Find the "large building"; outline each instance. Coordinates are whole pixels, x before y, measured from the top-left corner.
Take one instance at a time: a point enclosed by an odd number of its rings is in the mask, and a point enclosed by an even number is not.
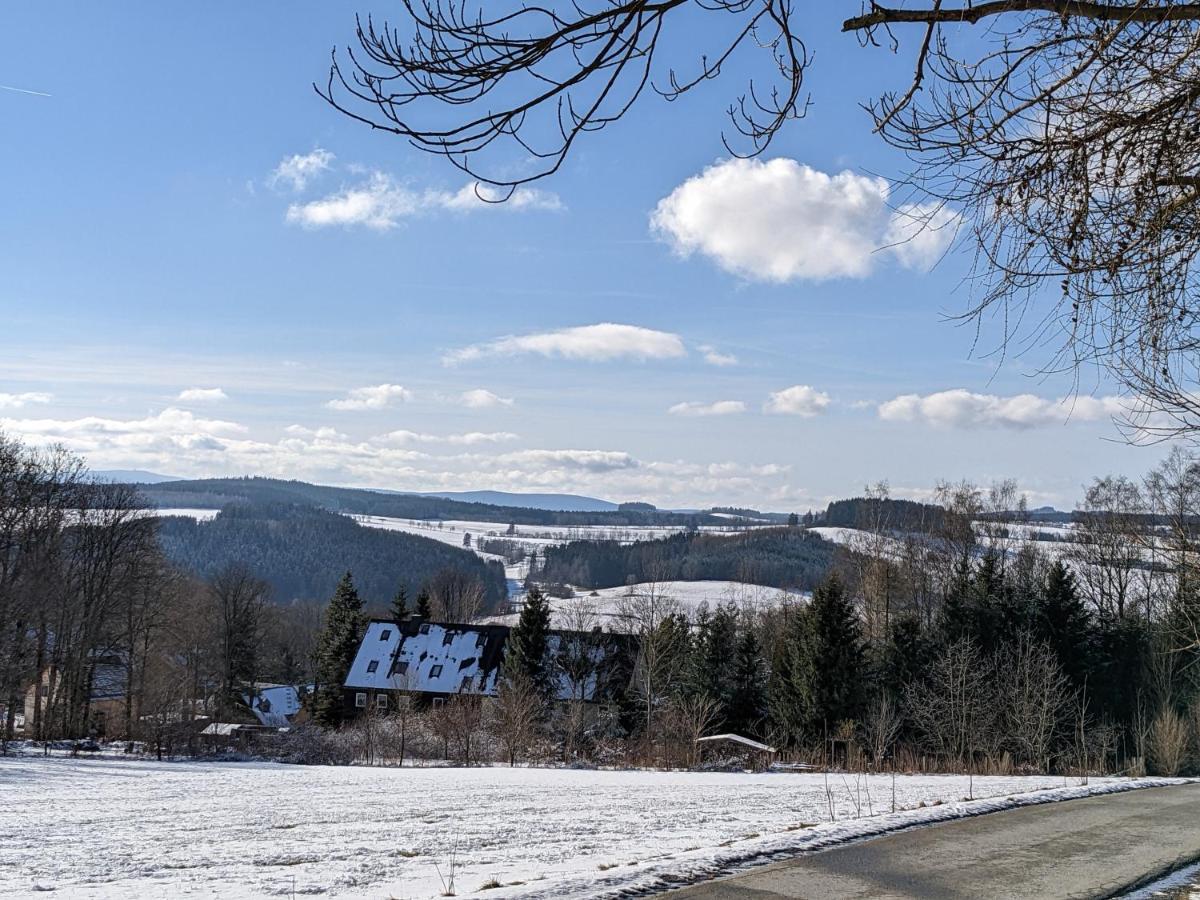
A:
[[[432,623],[416,619],[400,621],[380,620],[370,621],[344,685],[347,712],[353,714],[369,708],[383,711],[393,706],[398,695],[429,697],[435,704],[455,695],[496,696],[505,646],[510,630],[507,626]],[[589,632],[552,631],[548,638],[548,660],[555,675],[557,700],[602,701],[619,675],[624,638],[597,630]]]

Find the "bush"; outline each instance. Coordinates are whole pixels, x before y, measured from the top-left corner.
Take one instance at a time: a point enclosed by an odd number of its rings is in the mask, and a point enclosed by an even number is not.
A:
[[[263,754],[275,761],[289,764],[306,765],[349,765],[355,760],[357,747],[344,733],[326,731],[315,725],[305,725],[290,731],[278,734],[263,742]]]
[[[1150,769],[1154,774],[1169,777],[1177,776],[1187,764],[1189,741],[1188,729],[1183,719],[1171,709],[1163,709],[1155,719],[1151,727],[1148,742],[1148,750]]]

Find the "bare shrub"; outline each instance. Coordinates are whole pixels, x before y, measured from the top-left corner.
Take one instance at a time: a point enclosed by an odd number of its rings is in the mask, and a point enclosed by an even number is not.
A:
[[[1187,726],[1182,717],[1169,708],[1164,708],[1156,716],[1151,727],[1148,741],[1149,763],[1154,774],[1170,777],[1176,776],[1183,770],[1187,761],[1189,738]]]

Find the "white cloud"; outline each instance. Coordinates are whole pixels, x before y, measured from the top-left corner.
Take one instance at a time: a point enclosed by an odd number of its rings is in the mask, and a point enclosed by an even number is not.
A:
[[[632,325],[611,323],[601,323],[517,336],[507,336],[494,341],[470,346],[449,353],[442,359],[447,365],[492,356],[508,356],[526,354],[594,361],[628,358],[641,360],[678,358],[687,355],[680,335]]]
[[[217,402],[227,400],[228,398],[225,392],[220,388],[188,388],[179,393],[177,400],[184,402],[201,403]]]
[[[591,472],[604,472],[636,468],[642,464],[627,452],[617,451],[587,450],[551,450],[531,449],[504,454],[496,459],[503,463],[518,464],[525,466],[541,466],[549,469],[558,468],[585,470]]]
[[[296,191],[303,191],[312,179],[328,169],[335,158],[334,154],[320,147],[307,154],[297,154],[283,159],[268,178],[268,185],[274,188],[284,184]]]
[[[718,416],[737,414],[744,412],[746,408],[745,402],[732,400],[725,400],[710,403],[692,402],[680,402],[670,407],[667,412],[672,415],[689,417]]]
[[[456,192],[411,189],[384,172],[372,171],[365,181],[319,199],[290,205],[285,216],[286,222],[308,228],[361,226],[382,231],[395,227],[405,218],[433,211],[468,212],[490,210],[500,211],[559,210],[564,207],[558,197],[551,193],[534,189],[518,189],[505,203],[489,202],[481,198],[500,196],[491,189],[471,182]]]
[[[247,430],[237,423],[199,418],[190,412],[175,408],[169,408],[156,415],[134,420],[122,420],[92,416],[71,420],[39,419],[0,419],[0,427],[29,441],[52,443],[59,442],[78,452],[88,454],[98,451],[118,451],[135,460],[141,454],[165,455],[164,460],[181,451],[220,451],[223,440],[242,434]]]
[[[805,418],[811,418],[824,412],[831,402],[830,396],[807,385],[796,385],[770,394],[764,408],[767,413],[793,415]]]
[[[719,351],[714,347],[710,345],[700,345],[697,349],[702,353],[704,359],[708,364],[723,367],[732,366],[738,364],[738,359],[735,355],[723,353]]]
[[[0,392],[0,409],[19,409],[30,404],[47,404],[53,400],[53,394],[41,392],[9,393]]]
[[[393,384],[381,384],[374,386],[361,387],[350,390],[345,398],[332,400],[325,404],[328,408],[341,411],[352,411],[381,409],[391,405],[395,402],[405,402],[411,399],[411,392],[402,386]]]
[[[684,256],[700,251],[729,272],[754,280],[780,282],[868,276],[879,255],[875,252],[899,239],[907,241],[888,249],[903,266],[926,267],[929,259],[939,257],[953,233],[952,226],[917,236],[918,207],[911,207],[894,223],[887,207],[889,188],[885,180],[844,171],[832,176],[786,157],[771,160],[735,159],[715,164],[680,185],[658,204],[651,218],[652,230]]]
[[[348,440],[348,436],[329,426],[322,426],[315,429],[304,426],[294,424],[287,426],[284,430],[288,435],[304,438],[312,438],[324,441],[343,441]]]
[[[519,438],[517,434],[509,432],[472,432],[456,434],[439,435],[402,430],[396,430],[374,439],[384,444],[403,445],[416,443],[423,444],[433,444],[442,443],[451,445],[470,446],[484,444],[494,444],[513,441]]]
[[[1128,404],[1120,398],[1112,396],[1054,399],[1028,394],[1005,396],[974,393],[960,388],[923,395],[913,394],[901,395],[878,405],[879,418],[889,421],[919,421],[942,427],[967,428],[998,427],[1026,429],[1050,425],[1062,425],[1072,421],[1091,421],[1106,420],[1128,411]]]
[[[458,402],[465,407],[478,409],[483,408],[492,408],[502,406],[514,406],[514,399],[500,396],[486,389],[475,389],[462,392]]]
[[[962,217],[941,204],[907,204],[896,209],[889,219],[888,226],[883,238],[884,243],[904,267],[920,271],[929,271],[945,253],[953,240]]]

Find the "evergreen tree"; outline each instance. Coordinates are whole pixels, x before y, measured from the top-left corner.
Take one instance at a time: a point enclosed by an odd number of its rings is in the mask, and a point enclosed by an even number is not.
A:
[[[786,745],[795,745],[802,742],[812,726],[815,712],[814,686],[815,680],[815,634],[811,609],[799,608],[789,612],[782,637],[777,643],[768,683],[768,702],[772,720],[781,733],[781,742]]]
[[[988,552],[982,557],[975,573],[970,592],[969,613],[972,622],[970,635],[987,655],[994,654],[999,648],[1002,639],[1001,612],[1005,604],[1006,584],[1000,558],[996,553]]]
[[[816,721],[832,727],[842,720],[856,719],[861,711],[865,678],[864,649],[860,622],[839,578],[832,574],[814,593],[811,607],[814,618],[815,658],[814,694]]]
[[[408,618],[409,612],[407,601],[407,593],[405,588],[401,585],[392,601],[391,612],[393,619],[399,622],[403,621]]]
[[[716,703],[718,718],[723,721],[728,717],[734,687],[731,667],[737,650],[737,608],[731,603],[720,607],[698,627],[693,654],[693,674],[691,688],[695,693]]]
[[[350,572],[346,572],[338,584],[333,597],[325,612],[323,627],[318,639],[315,654],[317,681],[317,692],[314,702],[313,716],[315,721],[326,727],[333,727],[341,722],[343,715],[343,687],[364,632],[366,620],[363,611],[363,603],[354,586]]]
[[[752,629],[746,629],[737,647],[733,668],[730,700],[726,712],[726,722],[733,731],[745,735],[756,735],[760,733],[767,705],[765,664],[759,643]]]
[[[943,601],[938,620],[939,637],[942,644],[948,646],[963,638],[974,638],[976,634],[976,624],[972,602],[972,575],[969,560],[964,558],[956,561]]]
[[[925,635],[917,618],[910,615],[894,620],[882,663],[881,674],[882,687],[893,696],[902,696],[907,685],[922,678],[925,674],[935,655],[933,644]]]
[[[1059,560],[1049,568],[1044,591],[1035,621],[1035,635],[1053,651],[1062,670],[1077,688],[1083,685],[1088,674],[1088,663],[1092,633],[1091,617],[1086,605],[1077,588],[1074,573]]]
[[[430,597],[427,587],[423,586],[418,594],[416,602],[416,614],[424,620],[428,621],[432,619],[432,613]]]
[[[506,678],[524,678],[545,701],[553,699],[553,680],[547,652],[550,621],[550,608],[548,599],[534,586],[527,595],[517,625],[511,630],[506,644],[503,668]]]

